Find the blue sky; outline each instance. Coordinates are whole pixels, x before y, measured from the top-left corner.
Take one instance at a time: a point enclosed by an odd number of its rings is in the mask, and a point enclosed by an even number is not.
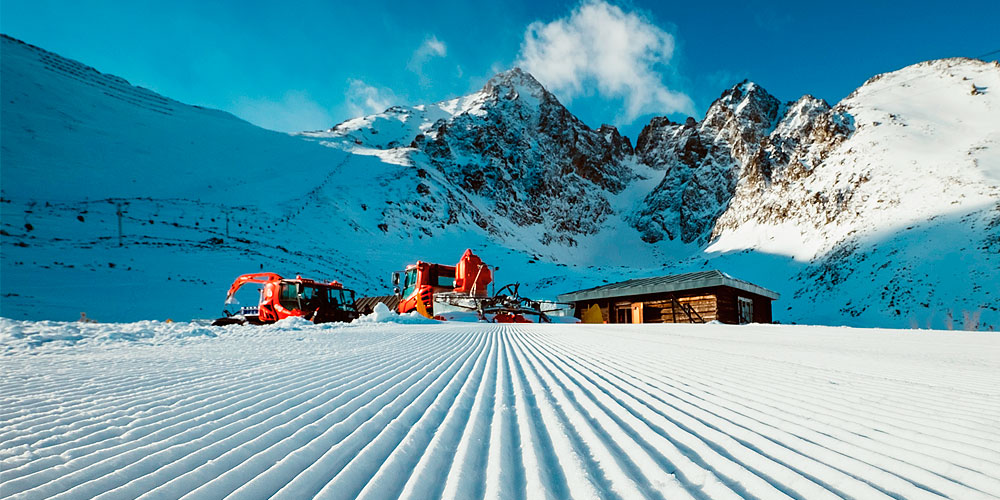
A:
[[[180,101],[226,110],[267,128],[286,131],[327,128],[343,120],[395,104],[420,104],[462,95],[481,87],[492,74],[515,65],[525,66],[591,127],[612,122],[633,140],[651,116],[666,114],[678,120],[691,113],[698,117],[724,89],[748,77],[779,98],[792,101],[806,92],[834,103],[875,74],[929,59],[957,56],[976,56],[1000,49],[996,19],[1000,19],[1000,3],[896,3],[728,2],[554,2],[513,0],[502,2],[342,2],[302,1],[288,7],[269,2],[135,1],[3,1],[0,5],[0,31],[116,75]]]

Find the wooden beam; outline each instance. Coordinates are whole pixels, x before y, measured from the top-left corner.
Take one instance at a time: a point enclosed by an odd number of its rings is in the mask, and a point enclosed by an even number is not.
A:
[[[694,323],[694,320],[690,313],[684,308],[676,297],[672,295],[673,300],[675,308],[680,308],[687,316],[690,323]],[[676,323],[676,316],[675,321]]]
[[[696,315],[698,319],[697,323],[705,323],[704,319],[700,315],[693,307],[685,308],[672,293],[671,296],[675,305],[674,307],[680,307],[682,311],[686,314],[688,318],[690,323],[696,323],[695,317]],[[676,313],[674,316],[675,324],[676,322]],[[691,314],[694,313],[694,316]]]
[[[674,305],[679,303],[673,293],[670,294],[671,302],[671,307],[673,322],[675,325],[677,322],[676,307],[678,306]]]
[[[701,323],[705,323],[705,322],[701,315],[692,307],[690,307],[691,312],[693,312],[696,317],[697,317],[699,321],[697,322]]]

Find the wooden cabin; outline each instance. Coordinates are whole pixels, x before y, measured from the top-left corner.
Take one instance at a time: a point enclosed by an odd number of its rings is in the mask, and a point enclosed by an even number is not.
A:
[[[716,321],[729,324],[772,323],[772,301],[779,299],[779,294],[754,284],[734,278],[718,270],[700,272],[630,280],[559,295],[559,302],[575,303],[575,315],[585,322],[622,323],[701,323]]]

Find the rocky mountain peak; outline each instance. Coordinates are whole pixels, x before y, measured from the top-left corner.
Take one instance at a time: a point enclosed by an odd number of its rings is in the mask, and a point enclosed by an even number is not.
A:
[[[745,79],[744,81],[727,90],[710,106],[702,123],[702,127],[708,127],[727,134],[739,150],[737,154],[745,154],[749,152],[747,148],[740,148],[738,143],[759,141],[778,121],[781,111],[781,102],[770,94],[762,87]]]
[[[542,84],[529,73],[522,70],[518,66],[494,75],[483,87],[483,93],[498,93],[502,94],[511,90],[519,94],[526,94],[531,95],[537,98],[541,98],[549,93]]]
[[[492,215],[520,226],[542,226],[542,243],[559,242],[570,245],[576,244],[573,236],[598,232],[601,223],[613,212],[607,196],[621,191],[636,177],[631,167],[634,151],[630,141],[613,126],[603,125],[597,130],[591,129],[569,111],[531,75],[517,67],[493,76],[480,93],[458,100],[474,102],[466,111],[438,120],[424,133],[417,136],[410,145],[425,153],[430,165],[449,178],[457,180],[458,188],[492,203]]]
[[[739,107],[740,104],[745,102],[764,101],[774,99],[763,87],[745,78],[743,81],[724,91],[714,104],[717,104],[733,108]]]
[[[664,180],[643,200],[643,207],[632,216],[633,225],[641,232],[645,241],[653,242],[668,238],[691,242],[707,236],[719,215],[724,211],[734,191],[742,168],[759,150],[764,139],[779,121],[783,108],[781,103],[756,83],[744,80],[724,92],[709,108],[701,123],[689,116],[683,125],[664,117],[653,118],[640,134],[636,143],[636,152],[640,161],[651,167],[665,171]]]

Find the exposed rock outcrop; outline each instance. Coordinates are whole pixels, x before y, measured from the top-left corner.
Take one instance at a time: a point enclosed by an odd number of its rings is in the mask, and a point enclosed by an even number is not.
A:
[[[761,149],[762,143],[778,122],[782,109],[780,102],[755,83],[745,81],[723,93],[711,106],[701,122],[689,117],[684,124],[675,123],[666,118],[655,118],[643,129],[636,143],[636,150],[639,161],[665,171],[664,180],[644,199],[641,209],[631,216],[631,220],[646,242],[655,242],[667,238],[690,242],[708,237],[718,216],[726,209],[736,187],[743,168]]]

